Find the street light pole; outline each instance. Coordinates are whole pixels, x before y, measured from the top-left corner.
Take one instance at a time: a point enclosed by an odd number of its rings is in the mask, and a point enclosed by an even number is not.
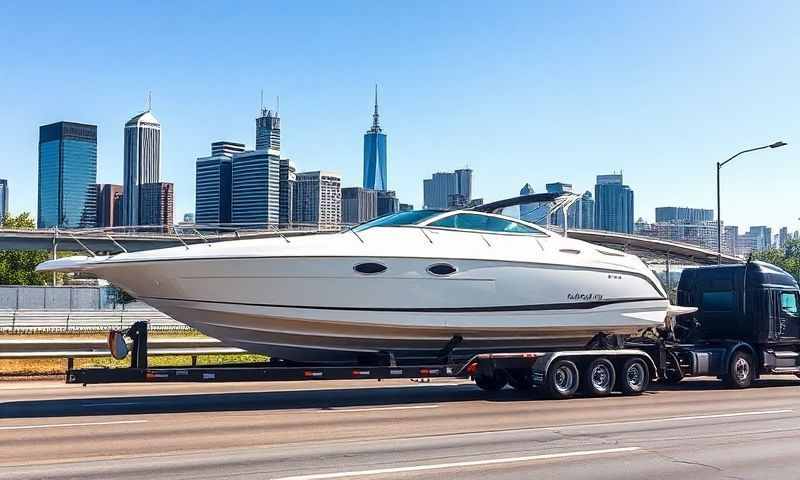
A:
[[[769,148],[771,149],[781,147],[788,144],[782,141],[778,141],[771,144],[744,150],[737,153],[723,162],[716,162],[717,204],[717,232],[718,244],[717,248],[718,258],[718,264],[721,264],[722,231],[721,230],[721,210],[720,187],[720,171],[723,166],[742,154]]]

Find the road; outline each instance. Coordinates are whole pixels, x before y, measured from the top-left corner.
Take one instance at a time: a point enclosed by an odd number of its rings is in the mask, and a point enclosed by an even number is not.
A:
[[[406,380],[204,384],[67,385],[56,382],[0,383],[0,479],[69,478],[94,479],[210,478],[321,479],[336,478],[583,479],[664,478],[719,479],[800,478],[800,381],[793,377],[777,377],[745,391],[724,390],[716,382],[696,380],[636,397],[580,398],[564,401],[546,401],[508,390],[489,395],[461,380],[441,380],[419,385]]]

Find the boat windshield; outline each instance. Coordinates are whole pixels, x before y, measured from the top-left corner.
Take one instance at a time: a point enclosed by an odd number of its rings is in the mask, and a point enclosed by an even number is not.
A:
[[[388,226],[393,226],[414,225],[434,216],[444,212],[440,210],[417,210],[413,211],[408,211],[382,216],[357,226],[353,228],[354,231],[359,232],[375,227]]]

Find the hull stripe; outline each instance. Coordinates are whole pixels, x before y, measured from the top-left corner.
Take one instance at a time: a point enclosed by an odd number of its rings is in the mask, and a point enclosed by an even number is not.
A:
[[[647,298],[626,298],[585,302],[561,303],[526,305],[493,306],[477,307],[445,307],[413,308],[374,307],[315,306],[268,304],[207,300],[154,297],[140,297],[145,300],[188,302],[259,307],[346,311],[383,312],[419,313],[475,313],[508,312],[540,311],[555,310],[586,310],[615,304],[656,301],[663,301],[664,299],[659,297]]]

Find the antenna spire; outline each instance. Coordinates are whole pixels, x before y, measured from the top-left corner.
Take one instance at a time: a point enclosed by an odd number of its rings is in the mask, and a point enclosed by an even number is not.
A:
[[[147,112],[150,112],[151,110],[152,98],[152,93],[150,90],[148,93]]]
[[[275,112],[277,117],[279,113],[280,103],[280,97],[278,96],[276,96],[276,110]]]
[[[376,82],[375,87],[375,98],[374,109],[373,120],[372,131],[376,131],[378,132],[381,130],[379,124],[378,101],[378,86]]]
[[[263,89],[261,89],[260,94],[260,108],[263,112],[264,106],[263,93]]]

